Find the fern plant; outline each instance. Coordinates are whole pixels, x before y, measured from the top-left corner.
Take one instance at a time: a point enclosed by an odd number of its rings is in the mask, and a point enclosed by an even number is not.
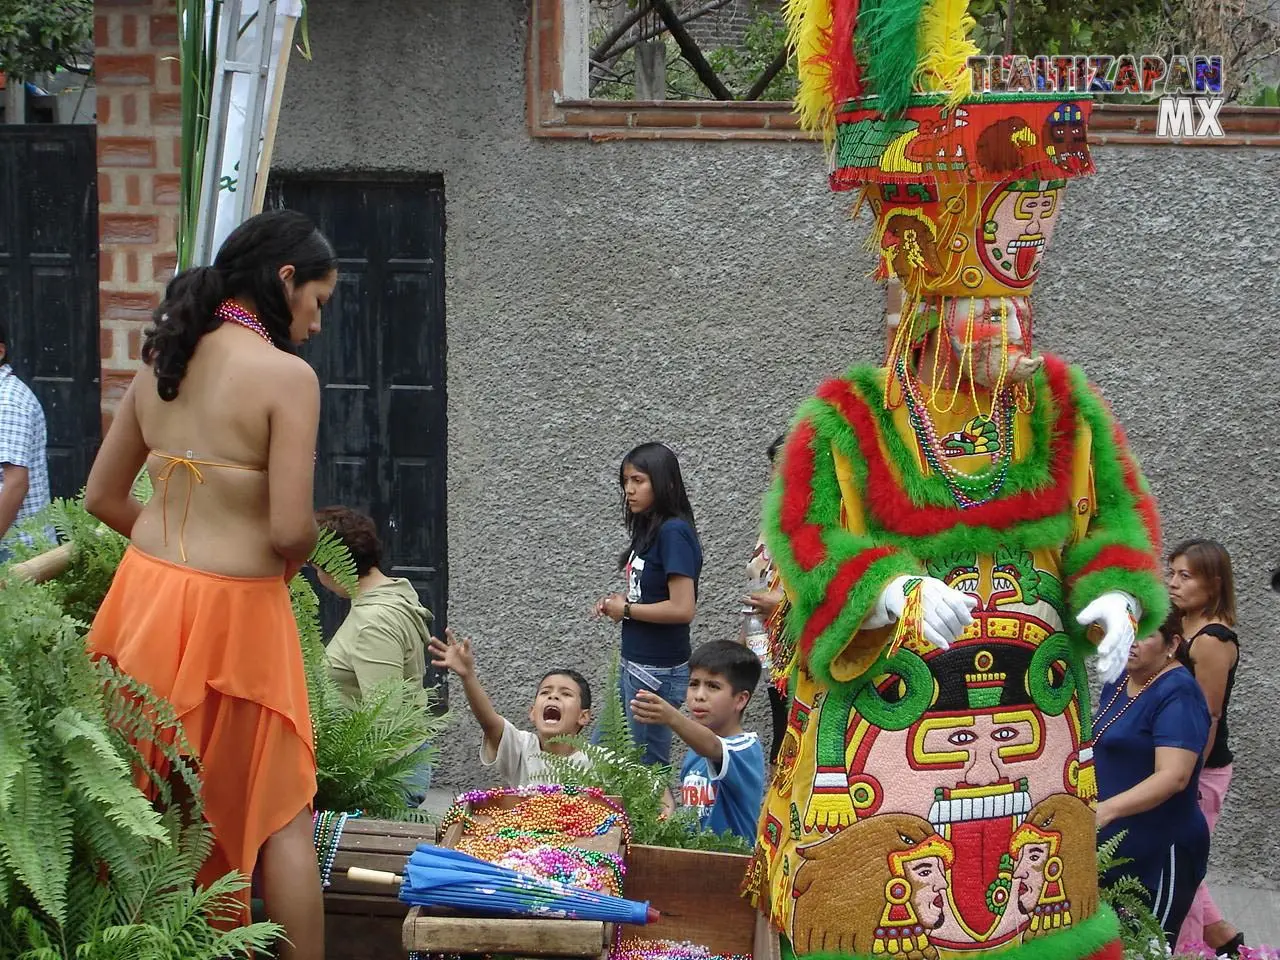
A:
[[[1151,894],[1143,884],[1131,875],[1122,875],[1106,884],[1100,884],[1100,898],[1113,908],[1120,920],[1121,935],[1126,960],[1166,960],[1169,954],[1164,932],[1149,904]],[[1132,860],[1116,855],[1127,831],[1121,831],[1098,846],[1097,858],[1100,881]]]
[[[718,834],[700,828],[695,811],[679,807],[668,817],[662,816],[662,793],[673,781],[673,769],[665,765],[649,766],[643,763],[644,750],[634,743],[622,703],[618,684],[620,665],[619,655],[615,654],[610,670],[600,721],[600,743],[594,746],[583,736],[556,739],[572,743],[586,754],[591,763],[584,768],[570,762],[568,758],[550,754],[544,756],[558,782],[572,786],[598,787],[622,801],[631,825],[633,842],[646,845],[738,853],[748,853],[750,848],[745,840],[728,831]]]
[[[0,917],[0,955],[43,960],[106,960],[113,957],[244,956],[249,948],[269,945],[280,929],[260,924],[226,934],[211,927],[210,920],[227,912],[227,897],[245,882],[233,873],[202,892],[193,889],[194,875],[208,845],[198,801],[164,819],[133,782],[135,763],[143,758],[127,742],[141,735],[151,742],[171,768],[164,782],[146,767],[166,799],[168,778],[186,779],[189,793],[196,780],[179,724],[167,704],[105,663],[91,661],[83,639],[83,625],[64,613],[50,591],[19,580],[0,590]]]
[[[308,580],[298,575],[289,586],[302,643],[317,761],[317,809],[353,812],[390,819],[426,819],[406,806],[408,783],[420,766],[434,763],[439,753],[433,745],[452,719],[447,714],[435,716],[435,693],[415,682],[392,679],[379,684],[356,704],[347,703],[331,676],[322,641],[318,599]],[[324,529],[309,562],[333,578],[352,597],[359,589],[355,564],[345,546],[331,531]]]

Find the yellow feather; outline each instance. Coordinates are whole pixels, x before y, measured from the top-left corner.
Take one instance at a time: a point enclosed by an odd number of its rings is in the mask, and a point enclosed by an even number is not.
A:
[[[802,128],[809,130],[821,130],[829,147],[834,135],[834,110],[830,90],[830,68],[826,58],[831,38],[832,14],[830,0],[787,0],[784,12],[792,45],[796,55],[799,84],[795,100],[795,106]]]
[[[949,94],[947,104],[952,107],[971,93],[971,72],[966,61],[969,57],[978,55],[978,48],[968,37],[975,23],[968,13],[966,0],[929,0],[923,12],[918,36],[920,55],[915,77],[918,89],[929,92],[945,92]]]

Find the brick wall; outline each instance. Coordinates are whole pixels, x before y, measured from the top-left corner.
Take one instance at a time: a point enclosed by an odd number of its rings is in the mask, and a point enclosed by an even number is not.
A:
[[[177,26],[173,0],[97,0],[95,10],[100,258],[100,336],[104,430],[138,363],[141,335],[174,268],[180,161],[180,85]]]

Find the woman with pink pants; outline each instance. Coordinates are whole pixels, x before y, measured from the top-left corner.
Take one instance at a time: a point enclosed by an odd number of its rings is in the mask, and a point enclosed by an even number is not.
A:
[[[1215,828],[1231,781],[1233,757],[1228,742],[1228,706],[1239,660],[1239,642],[1235,630],[1235,589],[1230,558],[1223,545],[1211,540],[1188,540],[1173,548],[1169,565],[1170,600],[1181,615],[1183,634],[1187,641],[1192,668],[1209,707],[1211,723],[1199,785],[1199,803],[1211,831]],[[1218,955],[1236,956],[1244,941],[1243,934],[1223,918],[1208,890],[1207,883],[1201,884],[1180,931],[1176,952],[1185,953],[1191,945],[1202,942],[1213,948]]]

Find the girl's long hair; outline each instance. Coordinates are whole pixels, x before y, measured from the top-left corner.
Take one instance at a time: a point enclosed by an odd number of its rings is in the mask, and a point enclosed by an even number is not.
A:
[[[202,337],[222,324],[214,315],[219,305],[228,298],[241,297],[252,301],[258,317],[276,347],[289,351],[293,349],[289,334],[292,316],[287,293],[278,271],[284,266],[293,265],[295,287],[325,277],[337,267],[337,256],[331,244],[310,219],[297,211],[277,210],[256,215],[243,222],[225,239],[212,265],[191,268],[175,276],[167,285],[164,299],[153,314],[154,323],[145,333],[140,357],[154,369],[159,397],[167,402],[176,398],[188,364]]]
[[[1228,627],[1234,627],[1236,618],[1236,596],[1231,559],[1225,547],[1219,542],[1209,539],[1191,539],[1178,544],[1169,552],[1170,562],[1180,557],[1184,558],[1192,574],[1203,583],[1209,595],[1204,612],[1210,619],[1220,621]],[[1183,611],[1184,614],[1198,611]]]
[[[666,520],[677,518],[685,520],[697,535],[694,513],[685,488],[679,463],[673,451],[663,443],[649,442],[635,447],[623,459],[618,472],[624,522],[630,536],[630,544],[619,556],[619,569],[624,568],[631,553],[644,553],[656,541],[659,529]],[[650,478],[654,501],[650,509],[638,514],[632,512],[626,502],[624,472],[627,463]]]
[[[1158,631],[1166,647],[1172,646],[1175,659],[1185,667],[1189,669],[1193,669],[1189,651],[1189,646],[1183,635],[1181,615],[1175,608],[1171,608],[1166,620],[1159,626]]]

